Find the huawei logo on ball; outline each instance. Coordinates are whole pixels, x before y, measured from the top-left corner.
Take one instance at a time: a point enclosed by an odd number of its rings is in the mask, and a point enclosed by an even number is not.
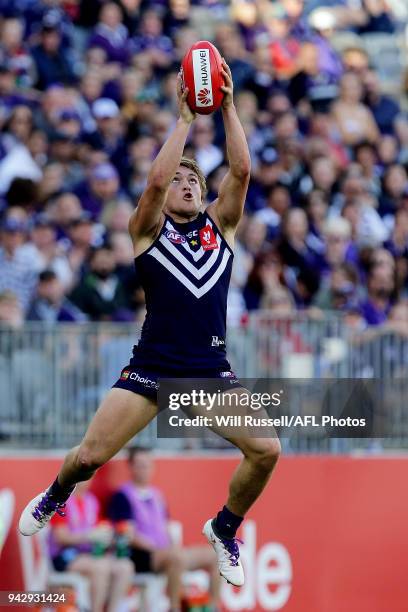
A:
[[[200,103],[206,105],[210,104],[211,99],[210,98],[210,92],[208,89],[204,88],[205,89],[201,89],[198,93],[197,96]]]

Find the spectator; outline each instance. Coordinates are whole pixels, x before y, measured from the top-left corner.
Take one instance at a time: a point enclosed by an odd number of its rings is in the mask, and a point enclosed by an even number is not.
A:
[[[247,219],[242,231],[241,238],[246,250],[250,255],[255,256],[264,249],[267,232],[267,227],[265,223],[253,216]]]
[[[323,241],[324,226],[328,211],[328,202],[324,193],[318,190],[314,190],[308,194],[305,209],[307,213],[309,225],[309,239],[310,243],[318,253],[322,253],[324,249],[324,239]]]
[[[230,67],[234,84],[234,92],[238,92],[244,88],[253,76],[254,72],[254,68],[250,62],[242,42],[242,39],[236,27],[232,24],[223,24],[217,27],[216,34],[216,40],[217,46]]]
[[[247,309],[251,311],[259,308],[261,303],[266,300],[266,296],[278,286],[283,286],[282,280],[283,278],[283,264],[282,259],[278,252],[273,247],[257,255],[254,259],[253,265],[248,277],[248,280],[243,292]]]
[[[352,146],[364,140],[374,143],[379,140],[379,132],[373,116],[370,110],[365,106],[361,102],[363,91],[362,87],[358,78],[355,74],[349,72],[343,75],[340,81],[340,95],[338,100],[334,102],[332,110],[334,119],[339,129],[343,142],[347,145]]]
[[[392,164],[385,170],[383,177],[383,186],[379,212],[384,218],[388,215],[394,215],[399,206],[401,198],[408,187],[408,176],[404,167],[398,164]]]
[[[1,270],[0,279],[0,291],[8,290],[14,293],[18,299],[20,306],[25,313],[28,307],[35,288],[37,277],[37,272],[35,264],[29,254],[22,249],[23,243],[28,229],[24,221],[11,217],[6,217],[2,223],[0,231],[0,266]]]
[[[83,209],[91,215],[94,220],[98,219],[108,205],[116,201],[119,193],[119,177],[114,165],[107,163],[96,164],[90,171],[89,179],[77,186],[74,193],[79,197]]]
[[[194,156],[205,177],[223,161],[223,154],[219,148],[213,144],[215,134],[212,117],[204,115],[197,118],[193,125],[191,143],[194,149]]]
[[[28,311],[26,319],[30,321],[41,321],[49,323],[62,322],[73,322],[80,323],[86,321],[86,316],[64,296],[64,286],[57,276],[54,271],[48,269],[40,273],[38,279],[38,283],[34,297]]]
[[[27,244],[22,248],[29,252],[38,272],[48,269],[52,270],[56,275],[62,284],[63,288],[68,289],[71,285],[73,279],[71,269],[67,258],[61,247],[57,242],[57,233],[52,219],[43,213],[34,216],[31,232],[31,243]]]
[[[301,47],[297,61],[296,67],[292,76],[288,90],[289,96],[293,105],[296,106],[302,101],[304,105],[308,103],[315,112],[327,112],[330,105],[336,97],[338,92],[337,82],[341,74],[340,62],[329,45],[323,47],[327,51],[324,53],[322,49],[325,39],[319,39],[312,42],[305,42]],[[332,62],[329,61],[329,51],[333,55]],[[326,64],[324,64],[324,57],[326,54]]]
[[[266,207],[262,209],[255,214],[255,218],[258,219],[268,227],[268,239],[275,238],[279,230],[281,223],[291,204],[290,193],[286,186],[277,183],[270,188],[267,200]]]
[[[105,209],[101,220],[108,233],[118,231],[127,233],[128,229],[129,220],[134,210],[134,206],[127,200],[119,200],[119,201],[106,208]]]
[[[347,262],[352,262],[358,260],[358,255],[356,249],[351,240],[352,236],[352,230],[351,223],[345,218],[331,218],[326,221],[323,226],[323,233],[325,248],[325,255],[326,269],[334,269]]]
[[[0,292],[0,325],[5,325],[12,329],[19,329],[23,327],[24,323],[24,314],[17,296],[12,291],[4,290]]]
[[[395,100],[389,96],[382,94],[380,81],[376,72],[372,69],[366,71],[364,76],[365,98],[365,102],[372,112],[381,134],[394,134],[395,121],[400,112],[399,104]]]
[[[54,567],[56,571],[72,571],[83,575],[90,579],[92,612],[117,612],[122,599],[126,596],[131,584],[133,569],[131,562],[126,558],[117,558],[109,554],[100,554],[99,550],[107,550],[113,541],[113,531],[109,524],[100,522],[100,505],[95,495],[89,491],[89,480],[78,484],[74,493],[69,499],[66,505],[65,515],[56,513],[51,522],[51,533],[49,545],[50,553]]]
[[[108,2],[102,5],[99,16],[99,21],[94,30],[89,42],[89,47],[100,47],[105,51],[106,62],[117,62],[123,65],[128,65],[130,58],[130,53],[127,28],[123,23],[123,17],[121,7],[112,2]]]
[[[125,295],[125,290],[121,283],[118,275],[115,270],[115,261],[113,251],[107,244],[96,249],[91,253],[89,261],[89,273],[85,275],[83,280],[76,286],[71,294],[71,299],[73,303],[93,320],[97,321],[122,320],[131,320],[133,316],[129,308],[129,296]]]
[[[399,258],[404,257],[408,260],[408,210],[403,208],[395,212],[394,226],[390,238],[384,243],[384,247],[398,260]]]
[[[67,255],[74,277],[74,282],[78,282],[85,273],[85,267],[94,245],[94,226],[91,220],[89,213],[81,211],[80,215],[72,219],[67,227],[67,234],[68,240],[66,246]]]
[[[163,34],[163,24],[157,11],[153,9],[148,9],[142,15],[139,32],[132,40],[133,53],[137,54],[141,54],[148,59],[150,63],[154,68],[163,69],[169,67],[171,60],[171,55],[173,47],[171,39]]]
[[[375,146],[367,142],[363,142],[355,147],[354,153],[356,162],[358,163],[362,170],[362,175],[367,185],[369,191],[377,196],[381,194],[380,175],[380,170],[378,165],[377,150]]]
[[[352,264],[344,263],[333,269],[326,283],[320,287],[319,291],[315,296],[313,300],[313,305],[324,311],[341,310],[349,310],[353,307],[357,307],[360,297],[358,273]]]
[[[96,131],[84,137],[84,141],[94,149],[104,151],[115,167],[123,182],[126,183],[128,167],[127,154],[127,150],[123,135],[123,128],[120,117],[120,111],[116,102],[109,98],[100,98],[93,103],[92,108],[92,112],[96,122]]]
[[[36,86],[42,91],[52,84],[61,83],[71,84],[77,79],[68,60],[62,48],[62,37],[59,23],[53,17],[49,18],[46,15],[41,25],[40,40],[39,44],[32,49],[31,53],[35,63],[37,75]]]
[[[395,26],[393,20],[392,13],[390,8],[385,0],[363,0],[363,5],[368,17],[367,22],[359,28],[359,33],[368,33],[372,32],[379,33],[381,32],[386,33],[393,34],[395,30]]]
[[[277,4],[267,6],[263,14],[263,19],[267,35],[270,57],[272,65],[278,78],[282,80],[289,78],[296,72],[297,61],[300,51],[300,46],[299,42],[295,37],[291,35],[291,25],[289,20],[289,16],[282,5]]]
[[[369,271],[367,282],[367,298],[361,303],[360,308],[361,313],[368,325],[379,325],[385,322],[390,312],[393,302],[393,297],[395,290],[395,285],[394,272],[388,267],[376,264]]]
[[[171,542],[168,524],[169,516],[166,503],[161,492],[151,484],[154,467],[152,457],[148,449],[141,447],[129,448],[129,461],[130,479],[113,496],[108,507],[108,517],[116,524],[126,521],[128,526],[128,537],[131,548],[131,557],[137,572],[164,572],[168,580],[168,591],[171,610],[180,610],[181,588],[181,578],[184,571],[203,569],[210,571],[212,603],[218,606],[219,596],[219,577],[213,553],[206,546],[181,547]]]
[[[287,211],[283,218],[282,229],[282,235],[278,247],[279,252],[284,262],[290,267],[299,270],[314,269],[318,266],[319,260],[318,254],[307,244],[308,232],[308,222],[306,214],[302,209],[296,208]]]
[[[61,194],[53,200],[50,200],[46,208],[46,212],[55,225],[58,239],[63,238],[67,236],[68,229],[72,221],[79,218],[83,212],[79,198],[70,192]]]
[[[23,43],[24,31],[24,22],[16,17],[11,17],[3,20],[0,37],[1,43],[1,51],[2,61],[17,78],[19,86],[26,88],[32,87],[34,79],[34,63],[29,51]]]
[[[333,192],[337,177],[336,165],[330,157],[319,156],[310,163],[310,177],[304,177],[301,182],[300,187],[304,194],[314,190],[320,190],[330,202]]]

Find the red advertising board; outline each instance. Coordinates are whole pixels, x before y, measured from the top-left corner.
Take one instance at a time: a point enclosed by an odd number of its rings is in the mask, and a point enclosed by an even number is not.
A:
[[[268,487],[246,518],[241,536],[244,540],[243,561],[246,571],[246,583],[243,589],[235,590],[225,585],[222,598],[226,610],[280,610],[284,612],[405,612],[408,608],[408,582],[406,578],[408,547],[408,488],[404,485],[407,481],[408,459],[402,458],[286,457],[282,458]],[[157,457],[154,482],[162,489],[168,500],[171,516],[183,524],[183,540],[185,544],[204,543],[200,533],[203,522],[217,511],[225,501],[230,476],[237,462],[236,458],[187,456],[183,458]],[[14,520],[0,559],[0,591],[24,589],[20,552],[16,530],[17,517],[27,500],[53,480],[61,459],[22,457],[18,458],[0,458],[0,489],[11,488],[17,497]],[[93,488],[102,499],[128,476],[124,460],[113,460],[95,476]]]

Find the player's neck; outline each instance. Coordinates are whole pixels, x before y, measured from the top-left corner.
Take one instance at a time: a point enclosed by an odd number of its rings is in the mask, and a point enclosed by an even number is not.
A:
[[[187,215],[182,215],[175,213],[168,213],[168,214],[174,222],[179,223],[188,223],[195,220],[198,216],[200,212],[198,212],[191,215],[185,216]]]

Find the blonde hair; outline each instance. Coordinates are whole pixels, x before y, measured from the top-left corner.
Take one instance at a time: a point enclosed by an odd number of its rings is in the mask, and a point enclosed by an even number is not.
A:
[[[182,157],[180,162],[180,166],[186,167],[194,172],[197,176],[200,185],[201,191],[201,198],[203,201],[207,193],[207,189],[206,180],[204,175],[199,167],[197,162],[193,159],[188,158],[186,157]]]

